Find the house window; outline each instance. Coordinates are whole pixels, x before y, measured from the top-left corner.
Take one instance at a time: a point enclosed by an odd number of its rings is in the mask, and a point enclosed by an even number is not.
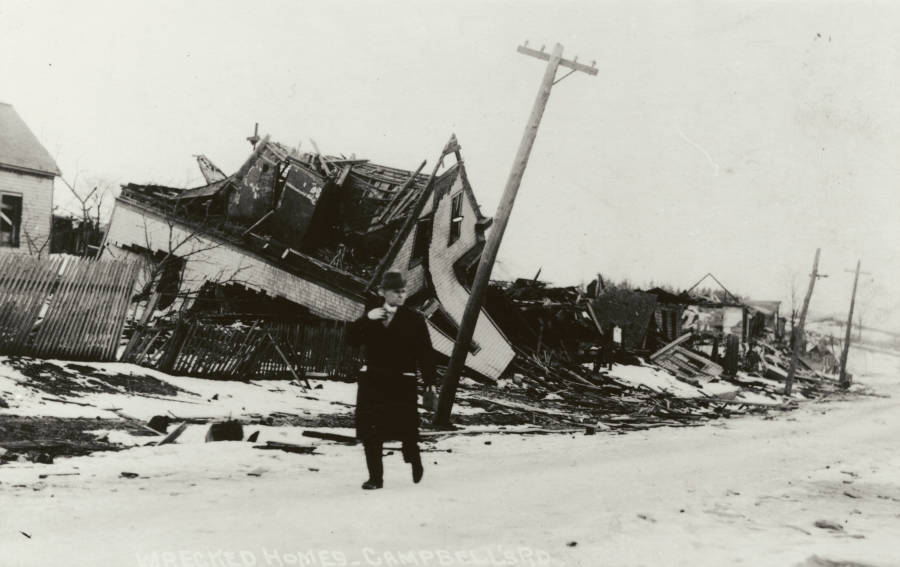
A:
[[[22,215],[22,195],[17,195],[4,193],[0,195],[0,247],[19,247],[20,243],[20,235]]]
[[[431,219],[421,219],[417,224],[413,244],[413,248],[411,254],[409,266],[411,268],[422,263],[428,252],[429,244],[431,235],[432,223]]]
[[[463,217],[462,214],[462,193],[460,192],[452,198],[450,218],[450,228],[448,246],[453,244],[461,237],[461,229]]]

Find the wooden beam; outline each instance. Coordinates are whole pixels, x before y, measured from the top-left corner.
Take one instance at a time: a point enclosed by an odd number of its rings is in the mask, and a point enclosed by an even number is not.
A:
[[[650,356],[650,360],[653,361],[660,356],[680,345],[689,339],[693,334],[689,332],[684,334],[675,340],[664,346]]]

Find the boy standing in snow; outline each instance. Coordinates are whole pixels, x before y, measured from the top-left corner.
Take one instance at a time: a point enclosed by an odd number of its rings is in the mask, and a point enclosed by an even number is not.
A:
[[[404,460],[411,464],[413,481],[418,484],[424,473],[418,446],[418,428],[419,424],[416,367],[421,369],[426,389],[425,398],[432,397],[436,373],[433,351],[425,320],[421,315],[403,305],[406,298],[406,281],[400,272],[389,272],[384,275],[379,291],[384,300],[382,305],[370,310],[351,325],[347,340],[352,344],[363,345],[365,349],[366,365],[359,378],[356,414],[356,437],[363,442],[369,478],[361,487],[368,490],[383,488],[382,450],[384,441],[395,440],[401,441]]]

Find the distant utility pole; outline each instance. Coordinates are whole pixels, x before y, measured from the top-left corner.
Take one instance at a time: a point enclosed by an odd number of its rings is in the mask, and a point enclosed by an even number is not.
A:
[[[816,280],[819,276],[818,271],[818,266],[820,253],[820,249],[816,249],[813,267],[810,276],[810,280],[807,292],[801,310],[798,325],[793,331],[793,350],[785,387],[785,395],[790,397],[794,377],[802,343],[802,339],[804,332],[804,327],[808,309]]]
[[[851,335],[853,317],[857,287],[860,271],[861,261],[858,260],[855,273],[853,288],[850,305],[847,325],[843,347],[840,362],[840,374],[839,385],[843,388],[849,388],[851,381],[846,372],[846,365],[848,358]]]
[[[543,46],[540,51],[528,48],[526,44],[517,48],[518,52],[548,62],[534,105],[516,156],[472,285],[464,314],[461,320],[453,351],[442,384],[438,405],[434,418],[434,425],[446,427],[450,426],[450,416],[460,376],[463,369],[495,260],[531,151],[553,85],[578,70],[593,76],[598,72],[594,63],[590,66],[577,63],[577,59],[567,60],[562,58],[563,46],[557,43],[551,53],[545,53]],[[556,75],[560,66],[572,69],[557,80]]]
[[[254,134],[246,138],[251,145],[254,150],[256,149],[256,146],[260,140],[258,133],[258,121],[254,127]]]

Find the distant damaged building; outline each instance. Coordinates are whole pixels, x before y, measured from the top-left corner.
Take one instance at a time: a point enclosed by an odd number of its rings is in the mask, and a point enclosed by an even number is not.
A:
[[[105,241],[104,254],[142,253],[177,267],[166,271],[183,297],[211,287],[254,291],[289,302],[314,317],[346,321],[360,317],[366,306],[377,300],[374,291],[382,274],[392,269],[408,273],[408,304],[425,315],[435,349],[448,357],[469,295],[464,283],[476,268],[491,220],[481,215],[454,137],[441,154],[439,161],[455,158],[454,164],[430,175],[384,166],[365,160],[298,152],[264,137],[237,172],[227,176],[202,155],[197,159],[208,184],[187,189],[150,185],[126,184],[117,200]],[[483,310],[478,322],[467,362],[469,369],[491,378],[498,378],[513,359],[513,347]]]

